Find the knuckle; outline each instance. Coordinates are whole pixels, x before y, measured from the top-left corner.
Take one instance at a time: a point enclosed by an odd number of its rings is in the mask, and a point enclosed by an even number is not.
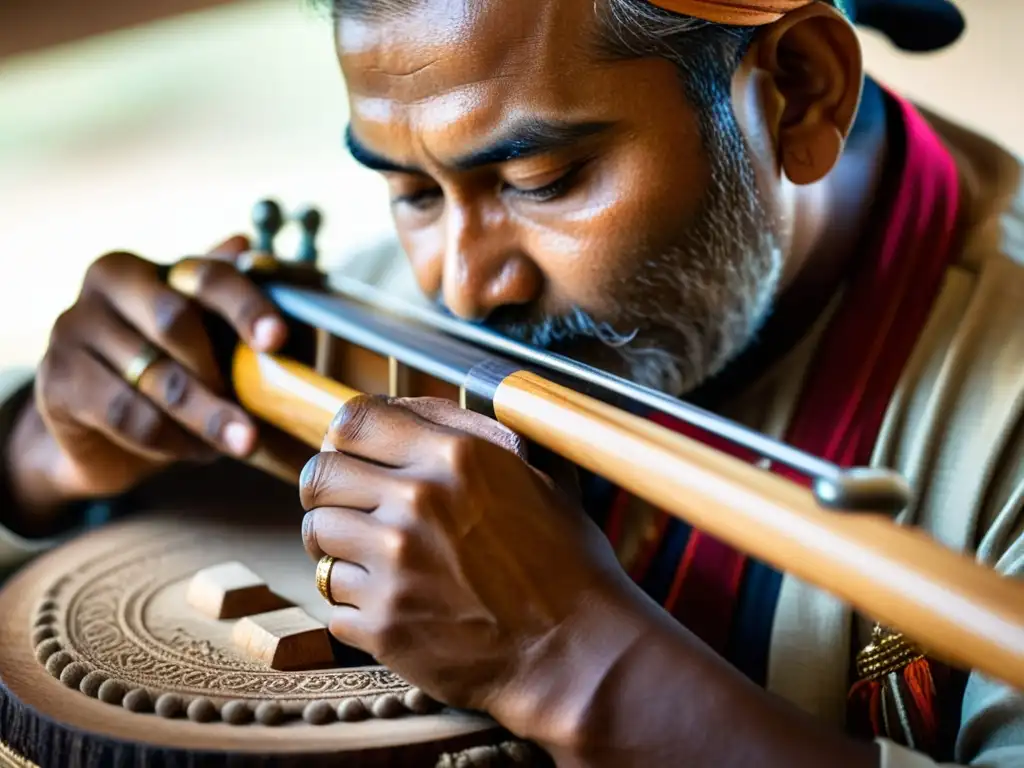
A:
[[[414,513],[421,514],[437,504],[442,494],[442,490],[436,483],[424,480],[420,480],[403,484],[401,494],[402,499],[407,507]]]
[[[317,530],[317,514],[313,511],[305,513],[302,523],[302,538],[305,549],[311,558],[318,559],[323,556],[323,552],[318,543]]]
[[[107,426],[141,446],[147,448],[154,448],[159,445],[162,429],[162,417],[155,409],[144,406],[138,399],[133,391],[123,390],[114,394],[109,401],[105,415]]]
[[[332,443],[339,448],[344,445],[351,445],[361,442],[369,435],[372,410],[375,399],[371,396],[361,395],[346,402],[336,415],[331,425],[330,434]]]
[[[173,339],[180,335],[184,327],[190,322],[193,308],[191,303],[187,298],[176,292],[169,290],[161,290],[156,298],[152,309],[155,332],[161,341]]]
[[[137,261],[138,257],[124,251],[116,251],[106,253],[93,261],[86,270],[85,283],[94,286],[103,282],[114,273]]]
[[[106,425],[117,432],[126,432],[130,422],[133,396],[129,391],[119,391],[111,397],[107,406],[104,416]]]
[[[72,364],[66,352],[58,347],[47,351],[39,365],[35,390],[40,404],[48,409],[59,408],[65,405],[64,401],[65,382],[73,381]]]
[[[148,448],[156,448],[160,445],[162,432],[162,419],[159,414],[150,409],[139,409],[137,416],[132,422],[131,434],[137,443]]]
[[[394,604],[393,600],[389,600],[381,615],[374,624],[373,631],[373,642],[376,648],[375,655],[385,658],[393,658],[401,655],[408,646],[407,633],[399,619],[400,615],[400,608]]]
[[[138,444],[147,448],[157,448],[161,441],[163,419],[154,409],[146,408],[133,409],[135,413],[130,423],[129,434]]]
[[[471,470],[480,449],[480,440],[466,433],[459,433],[444,437],[440,447],[440,454],[445,464],[454,475],[461,475]]]
[[[50,344],[55,345],[64,344],[75,338],[78,331],[78,326],[81,322],[76,309],[77,305],[66,310],[59,315],[53,324],[50,337]]]
[[[233,414],[229,411],[222,409],[218,409],[209,414],[205,419],[204,432],[207,439],[211,441],[217,441],[222,440],[225,427],[231,421]]]
[[[308,511],[321,506],[320,499],[325,489],[330,455],[321,453],[314,456],[308,461],[301,472],[299,481],[300,491],[300,502],[304,509]]]
[[[499,424],[497,429],[496,442],[498,446],[521,458],[525,458],[527,454],[526,442],[519,434],[503,425]]]
[[[160,396],[168,409],[178,411],[187,407],[194,393],[194,383],[189,375],[182,366],[176,363],[166,363],[160,372]]]
[[[399,528],[391,527],[382,532],[382,546],[389,561],[393,563],[404,563],[408,561],[412,547],[412,535],[407,531]]]
[[[200,290],[206,290],[230,278],[238,272],[230,262],[208,258],[195,259],[196,276],[197,284]]]

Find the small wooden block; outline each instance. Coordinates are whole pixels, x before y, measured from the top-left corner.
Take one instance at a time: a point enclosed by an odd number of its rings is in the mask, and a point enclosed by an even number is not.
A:
[[[281,609],[291,604],[272,592],[264,581],[240,562],[228,562],[201,570],[194,575],[189,585],[187,596],[188,603],[198,611],[211,618],[221,620],[235,619]]]
[[[248,656],[258,660],[279,671],[291,671],[315,669],[334,666],[334,655],[327,628],[300,608],[290,608],[241,619],[234,625],[233,640],[236,646]]]

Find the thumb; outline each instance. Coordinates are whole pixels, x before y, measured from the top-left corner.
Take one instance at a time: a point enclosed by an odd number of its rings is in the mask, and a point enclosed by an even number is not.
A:
[[[392,400],[391,404],[403,407],[423,419],[436,425],[465,432],[492,443],[516,455],[538,473],[547,484],[563,492],[574,502],[579,502],[582,496],[578,471],[574,464],[549,450],[535,444],[529,444],[517,433],[493,419],[472,411],[465,410],[452,401],[439,398],[402,398]]]
[[[243,235],[235,235],[220,243],[209,251],[206,255],[207,258],[223,261],[235,262],[241,255],[249,250],[251,246],[249,238]]]
[[[406,409],[422,419],[438,426],[464,432],[489,442],[514,454],[525,461],[527,456],[525,443],[519,435],[493,419],[478,413],[464,409],[454,402],[441,398],[397,398],[389,401],[393,405]]]

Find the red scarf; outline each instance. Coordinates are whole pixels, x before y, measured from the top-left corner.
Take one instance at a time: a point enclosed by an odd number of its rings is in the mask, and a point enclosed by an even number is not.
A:
[[[899,379],[928,318],[955,250],[955,230],[960,196],[958,171],[953,159],[931,127],[909,103],[894,96],[905,130],[905,156],[890,215],[881,235],[852,280],[842,304],[824,333],[801,399],[785,439],[790,445],[843,467],[862,466],[869,464],[882,422]],[[665,608],[719,653],[726,649],[747,557],[728,546],[694,529],[677,569]],[[756,457],[717,438],[671,418],[657,415],[656,422],[750,462]],[[658,515],[659,534],[645,544],[630,571],[635,580],[642,579],[657,550],[669,517]],[[623,491],[613,507],[607,530],[609,537],[617,544],[630,498]],[[806,486],[808,479],[785,467],[772,470]]]

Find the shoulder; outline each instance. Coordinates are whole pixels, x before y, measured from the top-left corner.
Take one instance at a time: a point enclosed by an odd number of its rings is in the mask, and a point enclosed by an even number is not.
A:
[[[939,136],[954,158],[960,171],[963,198],[962,225],[964,244],[959,262],[964,268],[977,272],[993,259],[1007,259],[1024,266],[1024,164],[1018,155],[981,134],[938,114],[918,108],[922,114]]]
[[[876,459],[902,472],[913,483],[916,499],[906,516],[949,546],[996,558],[988,531],[996,524],[1013,527],[1004,514],[1024,480],[1024,219],[1024,173],[1019,159],[989,140],[941,118],[924,114],[950,148],[961,170],[964,194],[961,241],[925,328],[906,367],[888,413]]]

